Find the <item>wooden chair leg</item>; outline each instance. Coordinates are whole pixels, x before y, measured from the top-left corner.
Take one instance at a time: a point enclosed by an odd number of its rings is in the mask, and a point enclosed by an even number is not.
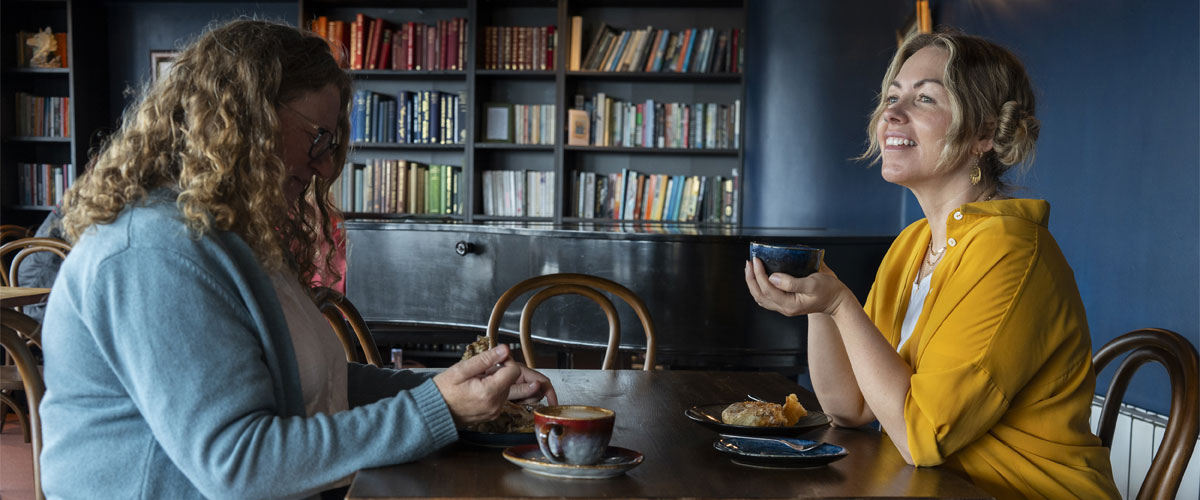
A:
[[[0,392],[0,403],[0,408],[7,408],[11,407],[13,411],[17,416],[23,432],[23,438],[25,443],[31,443],[31,429],[28,417],[26,414],[9,395]]]

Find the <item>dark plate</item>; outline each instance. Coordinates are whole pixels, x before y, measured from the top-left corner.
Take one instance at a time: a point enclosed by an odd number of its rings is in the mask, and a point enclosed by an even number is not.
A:
[[[492,433],[458,430],[459,436],[462,441],[475,445],[489,447],[506,448],[519,445],[533,444],[536,445],[536,438],[533,432],[521,433]]]
[[[522,445],[505,449],[502,454],[505,459],[532,473],[559,478],[572,479],[601,479],[614,477],[620,475],[642,463],[644,459],[643,455],[636,451],[618,447],[608,446],[604,456],[598,463],[590,465],[573,465],[553,463],[546,459],[537,445]]]
[[[719,403],[694,406],[685,410],[685,416],[698,423],[723,434],[744,435],[794,436],[810,430],[828,425],[831,421],[830,417],[820,411],[808,410],[808,414],[800,419],[795,425],[787,427],[763,427],[732,425],[721,422],[721,412],[732,403]]]
[[[730,455],[731,460],[737,464],[755,467],[786,468],[799,468],[820,467],[849,455],[844,448],[827,443],[810,450],[799,452],[782,443],[729,436],[720,438],[712,444],[717,451]],[[815,441],[793,438],[780,438],[802,446],[813,445]]]

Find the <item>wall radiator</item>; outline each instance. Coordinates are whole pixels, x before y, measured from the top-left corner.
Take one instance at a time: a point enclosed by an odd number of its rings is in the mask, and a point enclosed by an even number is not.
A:
[[[1139,490],[1165,432],[1167,417],[1133,406],[1122,404],[1115,428],[1110,458],[1117,487],[1125,499],[1135,498]],[[1179,500],[1194,500],[1200,497],[1200,439],[1196,445],[1176,497]],[[1104,398],[1097,394],[1092,403],[1091,425],[1093,432],[1096,432]]]

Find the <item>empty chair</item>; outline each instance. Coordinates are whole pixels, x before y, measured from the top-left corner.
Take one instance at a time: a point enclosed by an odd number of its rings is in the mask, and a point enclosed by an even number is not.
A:
[[[0,387],[7,391],[20,389],[25,391],[27,410],[18,405],[6,394],[0,391],[0,405],[11,407],[16,412],[23,428],[25,441],[32,444],[35,495],[39,499],[44,498],[40,485],[40,474],[39,459],[41,444],[40,418],[38,408],[45,390],[44,382],[40,369],[29,348],[30,344],[40,346],[40,324],[15,310],[0,310],[0,344],[15,362],[15,366],[0,366]]]
[[[41,252],[47,252],[53,254],[61,259],[65,259],[71,248],[70,244],[64,241],[53,238],[28,237],[16,240],[0,245],[0,261],[7,262],[7,266],[0,266],[0,286],[34,286],[29,284],[22,285],[19,281],[18,272],[22,263],[31,255]]]
[[[533,313],[537,306],[550,297],[566,294],[582,295],[597,303],[605,313],[609,326],[609,338],[602,368],[607,370],[615,367],[620,339],[620,322],[615,308],[610,300],[598,291],[608,292],[624,300],[637,314],[645,332],[646,348],[644,370],[652,370],[655,363],[656,342],[654,324],[644,302],[629,289],[615,282],[600,277],[582,274],[560,273],[530,278],[515,285],[502,294],[494,307],[488,322],[488,335],[493,345],[498,343],[497,335],[504,313],[515,299],[526,292],[542,289],[532,295],[522,310],[520,321],[521,347],[528,367],[536,368],[532,352],[532,338],[530,328]]]
[[[1172,331],[1154,328],[1148,328],[1129,332],[1114,339],[1103,346],[1094,354],[1093,363],[1096,374],[1122,354],[1129,354],[1118,366],[1107,391],[1099,422],[1098,433],[1104,446],[1111,448],[1120,404],[1130,381],[1138,368],[1146,362],[1155,361],[1163,365],[1171,381],[1171,403],[1169,419],[1163,439],[1137,496],[1137,500],[1158,499],[1174,499],[1195,446],[1200,426],[1200,376],[1197,350],[1187,339]]]
[[[382,366],[382,359],[371,333],[360,313],[343,294],[327,287],[313,287],[313,300],[329,322],[342,344],[348,361],[371,364],[377,366]],[[361,353],[355,346],[355,341],[361,348]]]

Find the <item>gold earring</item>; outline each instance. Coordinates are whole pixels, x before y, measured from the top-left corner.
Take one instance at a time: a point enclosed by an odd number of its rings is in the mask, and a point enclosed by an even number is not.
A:
[[[974,164],[971,168],[969,172],[970,181],[972,185],[977,185],[981,180],[982,175],[981,170],[979,164],[982,153],[976,156]]]

